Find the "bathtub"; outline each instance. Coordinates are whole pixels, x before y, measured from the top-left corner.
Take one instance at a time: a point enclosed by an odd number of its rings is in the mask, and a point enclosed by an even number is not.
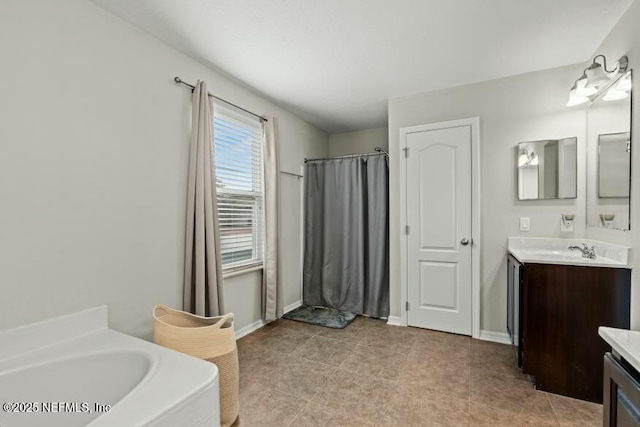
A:
[[[59,426],[63,427],[148,426],[219,426],[219,405],[218,372],[214,365],[121,333],[107,329],[107,307],[97,308],[0,333],[0,427]]]

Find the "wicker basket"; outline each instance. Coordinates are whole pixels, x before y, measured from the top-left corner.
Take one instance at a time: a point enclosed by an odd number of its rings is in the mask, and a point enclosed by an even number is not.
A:
[[[154,320],[154,340],[156,344],[214,363],[219,369],[221,426],[231,426],[238,417],[239,405],[238,397],[239,389],[239,368],[232,313],[216,317],[201,317],[183,311],[175,310],[163,305],[156,305],[153,310]]]

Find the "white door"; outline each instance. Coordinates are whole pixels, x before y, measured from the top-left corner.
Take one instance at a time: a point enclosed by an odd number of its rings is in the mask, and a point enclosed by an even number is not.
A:
[[[407,269],[408,325],[449,332],[471,335],[472,329],[472,169],[471,145],[472,141],[472,128],[469,124],[457,126],[405,133],[406,161],[406,221],[408,226],[406,244]]]

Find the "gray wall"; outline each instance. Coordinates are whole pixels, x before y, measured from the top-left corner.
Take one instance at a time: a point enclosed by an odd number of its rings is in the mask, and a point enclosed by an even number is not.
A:
[[[562,236],[582,236],[584,232],[585,191],[584,184],[585,128],[585,112],[583,108],[566,108],[569,87],[584,67],[575,65],[438,91],[389,99],[389,130],[391,178],[390,187],[391,254],[391,308],[393,316],[399,316],[401,308],[400,293],[400,281],[399,154],[399,129],[403,127],[480,116],[481,206],[481,331],[506,332],[506,249],[508,236],[560,237],[561,214],[577,214],[574,232]],[[519,202],[516,198],[516,147],[519,142],[562,138],[577,136],[579,150],[578,165],[578,200],[526,201]],[[518,227],[519,217],[531,217],[531,233],[520,233]]]
[[[329,152],[330,156],[336,156],[352,154],[360,154],[374,152],[375,148],[379,147],[388,151],[388,128],[384,127],[380,128],[374,128],[351,132],[329,135]]]
[[[605,54],[608,60],[616,61],[622,55],[628,55],[630,68],[634,69],[634,84],[632,100],[632,150],[631,215],[631,231],[627,232],[589,227],[586,232],[588,237],[632,246],[633,265],[640,267],[640,236],[640,170],[638,166],[640,162],[640,109],[638,85],[640,81],[640,23],[640,1],[635,1],[599,47],[593,54]],[[640,279],[634,271],[632,275],[631,312],[631,329],[640,329]]]
[[[3,0],[0,4],[0,94],[0,302],[0,330],[102,304],[109,304],[112,328],[148,339],[152,330],[152,305],[159,303],[181,307],[186,186],[190,124],[190,91],[173,83],[175,74],[190,82],[204,78],[212,92],[258,113],[278,116],[282,169],[299,172],[304,158],[328,155],[328,136],[302,120],[85,0]],[[226,310],[236,312],[238,329],[260,319],[260,272],[239,276],[225,281]],[[282,233],[282,245],[287,305],[300,299],[300,232]],[[283,176],[283,192],[287,194],[282,210],[299,221],[301,213],[300,183]]]

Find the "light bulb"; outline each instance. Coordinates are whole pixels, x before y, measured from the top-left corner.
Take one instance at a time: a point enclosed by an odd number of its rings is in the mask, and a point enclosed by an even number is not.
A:
[[[631,75],[632,74],[628,73],[625,76],[620,79],[616,85],[616,89],[622,91],[630,92],[632,88]]]
[[[575,86],[575,83],[574,85],[570,92],[569,100],[567,104],[567,106],[574,106],[583,104],[589,101],[588,97],[577,94],[576,84]]]
[[[588,97],[597,93],[598,89],[595,87],[591,86],[591,87],[587,85],[588,79],[586,78],[581,78],[576,84],[576,95],[582,97]]]
[[[587,81],[585,87],[588,88],[594,88],[596,89],[605,83],[609,81],[609,78],[602,66],[595,62],[586,70]]]
[[[610,88],[607,92],[603,98],[604,101],[615,101],[624,99],[628,97],[629,96],[628,92],[621,90],[616,89],[618,88]]]
[[[521,168],[525,167],[527,164],[529,160],[526,150],[519,155],[518,160],[518,167]]]

